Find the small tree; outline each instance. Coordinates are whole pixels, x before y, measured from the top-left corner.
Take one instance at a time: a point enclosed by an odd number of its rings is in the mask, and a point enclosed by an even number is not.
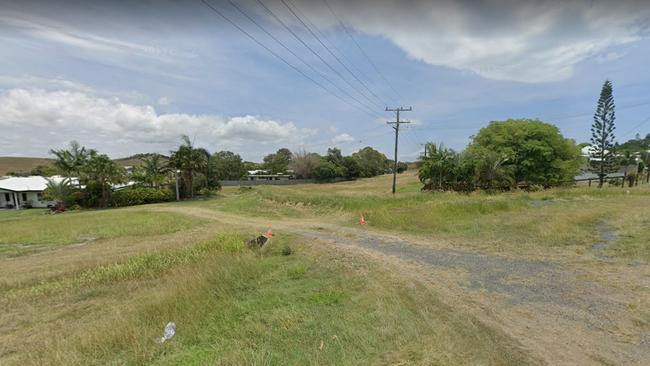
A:
[[[594,117],[594,121],[591,128],[592,162],[599,178],[599,188],[602,188],[607,174],[613,171],[615,164],[614,162],[615,158],[613,150],[614,143],[615,117],[615,104],[614,104],[612,83],[607,79],[603,84]]]
[[[48,179],[47,186],[43,193],[44,200],[52,201],[56,202],[57,210],[65,210],[66,207],[74,201],[73,194],[74,191],[72,187],[70,182],[70,178],[66,178],[60,181],[52,180]]]
[[[321,158],[317,154],[313,153],[309,153],[304,150],[300,150],[294,153],[293,154],[289,168],[292,169],[297,177],[307,179],[312,177],[314,170],[319,166]]]

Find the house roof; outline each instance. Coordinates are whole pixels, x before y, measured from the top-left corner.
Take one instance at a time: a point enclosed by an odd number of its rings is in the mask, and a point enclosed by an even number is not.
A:
[[[59,176],[55,176],[48,178],[40,176],[30,176],[28,177],[11,177],[4,179],[0,180],[0,190],[5,190],[17,192],[34,191],[42,191],[46,189],[48,183],[48,179],[53,181],[60,182],[66,178]]]

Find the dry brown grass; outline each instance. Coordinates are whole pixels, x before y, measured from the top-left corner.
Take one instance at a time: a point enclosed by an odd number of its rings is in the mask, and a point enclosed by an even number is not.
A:
[[[34,168],[40,165],[49,166],[53,165],[54,159],[44,158],[20,157],[0,157],[0,176],[5,175],[10,172],[28,172]]]

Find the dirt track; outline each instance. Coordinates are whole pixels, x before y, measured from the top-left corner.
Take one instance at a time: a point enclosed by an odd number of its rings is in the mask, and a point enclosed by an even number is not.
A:
[[[416,276],[441,295],[448,304],[473,315],[482,321],[505,332],[521,343],[527,352],[551,365],[602,364],[647,365],[650,358],[650,326],[647,322],[650,306],[650,265],[631,266],[596,260],[578,265],[567,262],[538,261],[444,248],[434,248],[425,241],[413,240],[408,241],[391,235],[380,234],[366,228],[354,228],[300,221],[273,222],[276,232],[288,231],[303,237],[313,245],[355,252],[371,260],[391,265],[406,276]],[[175,208],[171,210],[242,226],[242,217],[199,208]],[[261,220],[246,218],[247,223],[264,227]]]

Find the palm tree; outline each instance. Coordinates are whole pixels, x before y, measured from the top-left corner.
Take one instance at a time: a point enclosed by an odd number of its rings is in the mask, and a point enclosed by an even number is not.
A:
[[[48,183],[46,188],[43,193],[46,200],[51,201],[56,201],[56,210],[64,210],[67,204],[72,201],[72,195],[73,191],[70,178],[66,178],[58,181],[57,180],[47,179]]]
[[[420,180],[424,183],[430,184],[432,188],[443,189],[449,182],[451,174],[456,165],[457,157],[457,153],[451,149],[445,148],[442,144],[436,145],[432,143],[428,143],[426,146],[426,155],[421,169],[420,170]]]
[[[97,153],[97,151],[91,149],[87,163],[86,163],[82,172],[82,178],[86,185],[87,190],[90,191],[94,188],[101,190],[101,206],[104,207],[107,205],[110,191],[110,185],[123,182],[125,177],[125,171],[114,162],[106,155]]]
[[[69,149],[50,150],[50,154],[54,154],[56,158],[55,165],[66,177],[70,178],[73,176],[79,177],[84,166],[88,160],[89,155],[85,147],[80,145],[78,142],[73,140],[69,144]]]
[[[142,159],[142,164],[140,168],[142,174],[140,178],[143,182],[153,187],[153,188],[157,188],[166,180],[166,175],[169,171],[168,164],[162,159],[162,155],[158,154],[153,154]]]
[[[506,165],[509,160],[509,157],[492,152],[487,152],[481,157],[476,166],[476,180],[478,185],[486,189],[490,190],[496,187],[499,188],[504,188],[505,185],[511,186],[513,182],[512,174],[510,170]]]
[[[207,163],[209,155],[205,149],[197,148],[194,147],[188,136],[184,135],[181,137],[182,143],[176,151],[172,151],[170,158],[169,165],[176,169],[180,170],[182,179],[184,183],[186,197],[193,197],[194,191],[193,187],[195,174],[198,172],[204,172],[207,168]]]

